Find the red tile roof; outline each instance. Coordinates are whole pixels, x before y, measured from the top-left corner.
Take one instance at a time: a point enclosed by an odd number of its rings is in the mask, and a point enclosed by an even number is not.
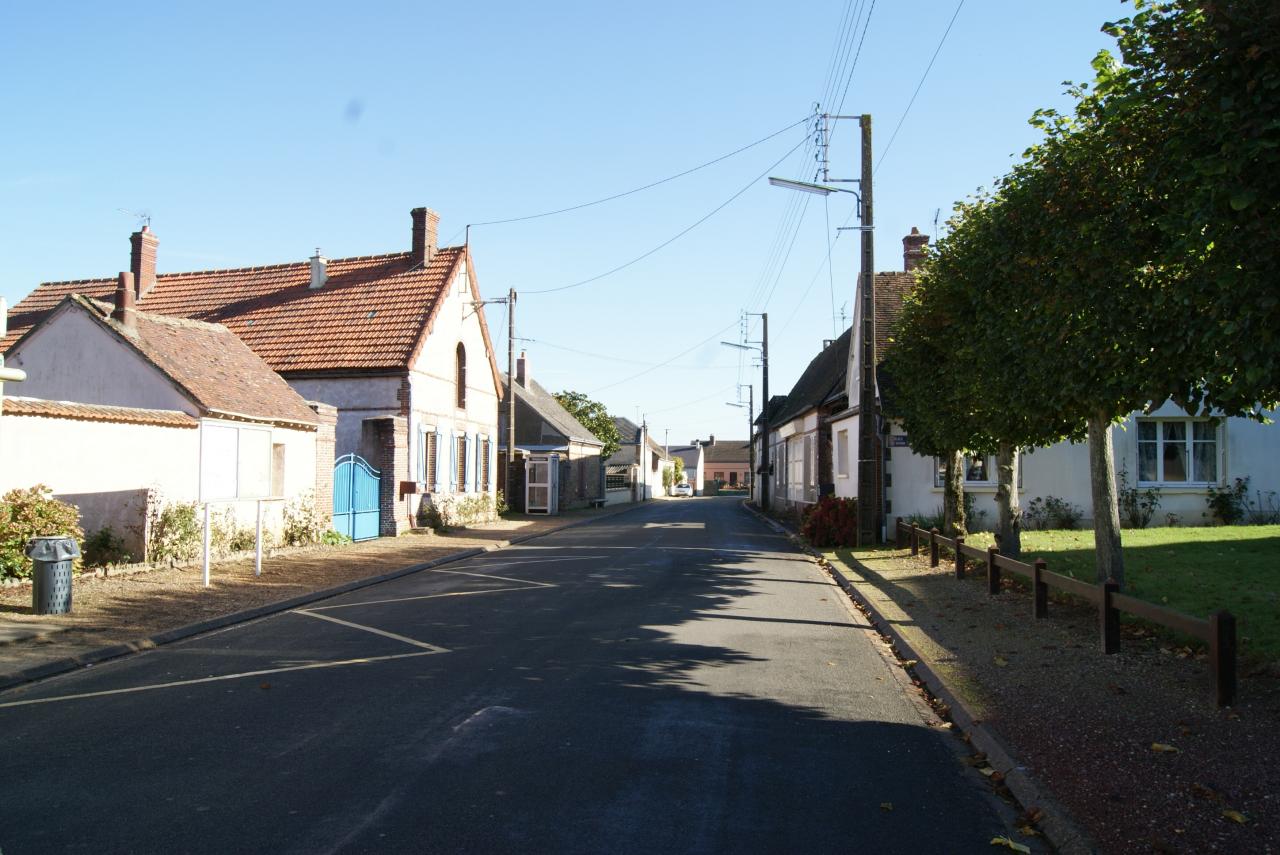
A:
[[[916,275],[912,272],[881,272],[876,274],[876,355],[877,365],[884,361],[889,346],[895,332],[894,328],[901,314],[903,302],[906,296],[916,285]]]
[[[30,416],[132,424],[157,425],[188,428],[198,427],[198,420],[184,413],[176,411],[110,406],[5,396],[2,411],[4,416]]]
[[[135,311],[135,326],[131,330],[111,317],[112,304],[72,294],[63,301],[70,309],[84,311],[160,370],[207,415],[257,420],[281,424],[315,426],[318,419],[304,399],[228,328],[222,325]]]
[[[307,261],[259,267],[160,274],[153,289],[138,300],[137,309],[156,314],[219,323],[229,328],[277,372],[365,370],[407,370],[415,359],[455,268],[465,260],[471,266],[466,246],[439,249],[425,266],[414,265],[408,252],[328,260],[326,285],[310,290],[310,265]],[[66,296],[76,293],[110,301],[114,295],[116,278],[43,283],[10,310],[8,335],[0,345],[0,352],[8,349],[23,333],[51,311]],[[496,385],[498,372],[483,315],[481,321]]]

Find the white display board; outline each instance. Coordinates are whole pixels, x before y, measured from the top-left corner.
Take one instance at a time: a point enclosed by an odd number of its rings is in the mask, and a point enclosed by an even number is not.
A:
[[[269,429],[230,426],[205,423],[201,428],[201,501],[262,498],[270,495],[271,475],[272,434]]]

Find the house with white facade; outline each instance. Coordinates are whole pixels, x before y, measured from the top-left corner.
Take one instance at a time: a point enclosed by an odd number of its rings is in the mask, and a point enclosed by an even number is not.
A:
[[[606,473],[606,504],[642,501],[667,495],[667,491],[663,484],[663,470],[672,465],[664,447],[653,440],[646,425],[638,425],[624,417],[615,417],[613,420],[621,438],[620,448],[605,461]]]
[[[331,480],[334,412],[323,404],[309,405],[225,326],[136,311],[131,274],[121,274],[116,300],[110,304],[78,295],[68,296],[9,347],[9,359],[26,371],[22,397],[6,398],[0,416],[0,492],[44,484],[60,499],[78,506],[86,535],[108,526],[138,558],[145,553],[148,514],[154,503],[206,503],[244,527],[256,521],[259,500],[265,500],[265,528],[279,532],[285,502],[321,502],[320,514],[329,513],[327,487]]]
[[[158,238],[146,227],[131,236],[131,263],[138,311],[225,325],[306,400],[322,402],[337,408],[336,455],[358,454],[380,473],[378,504],[381,534],[393,535],[412,525],[422,500],[443,501],[490,495],[495,483],[497,412],[502,391],[469,246],[438,247],[438,214],[423,207],[412,210],[410,249],[390,253],[330,259],[318,251],[307,260],[272,265],[178,273],[157,272]],[[10,330],[0,349],[4,351],[70,294],[111,300],[116,280],[96,279],[43,283],[9,312]]]
[[[695,495],[702,496],[705,488],[704,467],[704,441],[695,439],[689,445],[675,445],[667,447],[671,460],[678,458],[683,462],[684,476],[684,482],[690,485]],[[714,441],[714,435],[710,438]]]

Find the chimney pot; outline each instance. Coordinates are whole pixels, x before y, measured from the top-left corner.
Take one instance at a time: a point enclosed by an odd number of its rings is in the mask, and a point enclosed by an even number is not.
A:
[[[128,330],[136,330],[135,297],[135,284],[133,272],[119,272],[115,298],[115,303],[111,317],[118,322]]]
[[[437,251],[439,215],[430,209],[423,207],[411,209],[412,227],[412,245],[411,256],[415,264],[424,265],[428,263]]]
[[[528,372],[528,362],[526,354],[523,350],[516,361],[516,382],[523,387],[527,388]]]
[[[918,227],[913,226],[910,234],[903,238],[904,254],[904,270],[909,272],[917,268],[926,256],[925,248],[929,242],[931,236],[920,234]]]
[[[311,257],[310,262],[311,279],[310,279],[309,288],[315,290],[323,288],[327,281],[327,263],[328,259],[322,255],[318,246],[315,255]]]
[[[156,285],[156,264],[158,239],[148,226],[144,226],[141,230],[131,235],[131,263],[130,268],[136,289],[136,297],[143,298]]]

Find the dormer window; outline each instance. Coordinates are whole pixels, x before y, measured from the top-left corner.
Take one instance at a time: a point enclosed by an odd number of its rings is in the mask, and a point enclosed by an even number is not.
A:
[[[466,354],[465,347],[462,343],[458,343],[456,350],[456,406],[461,409],[466,407]]]

